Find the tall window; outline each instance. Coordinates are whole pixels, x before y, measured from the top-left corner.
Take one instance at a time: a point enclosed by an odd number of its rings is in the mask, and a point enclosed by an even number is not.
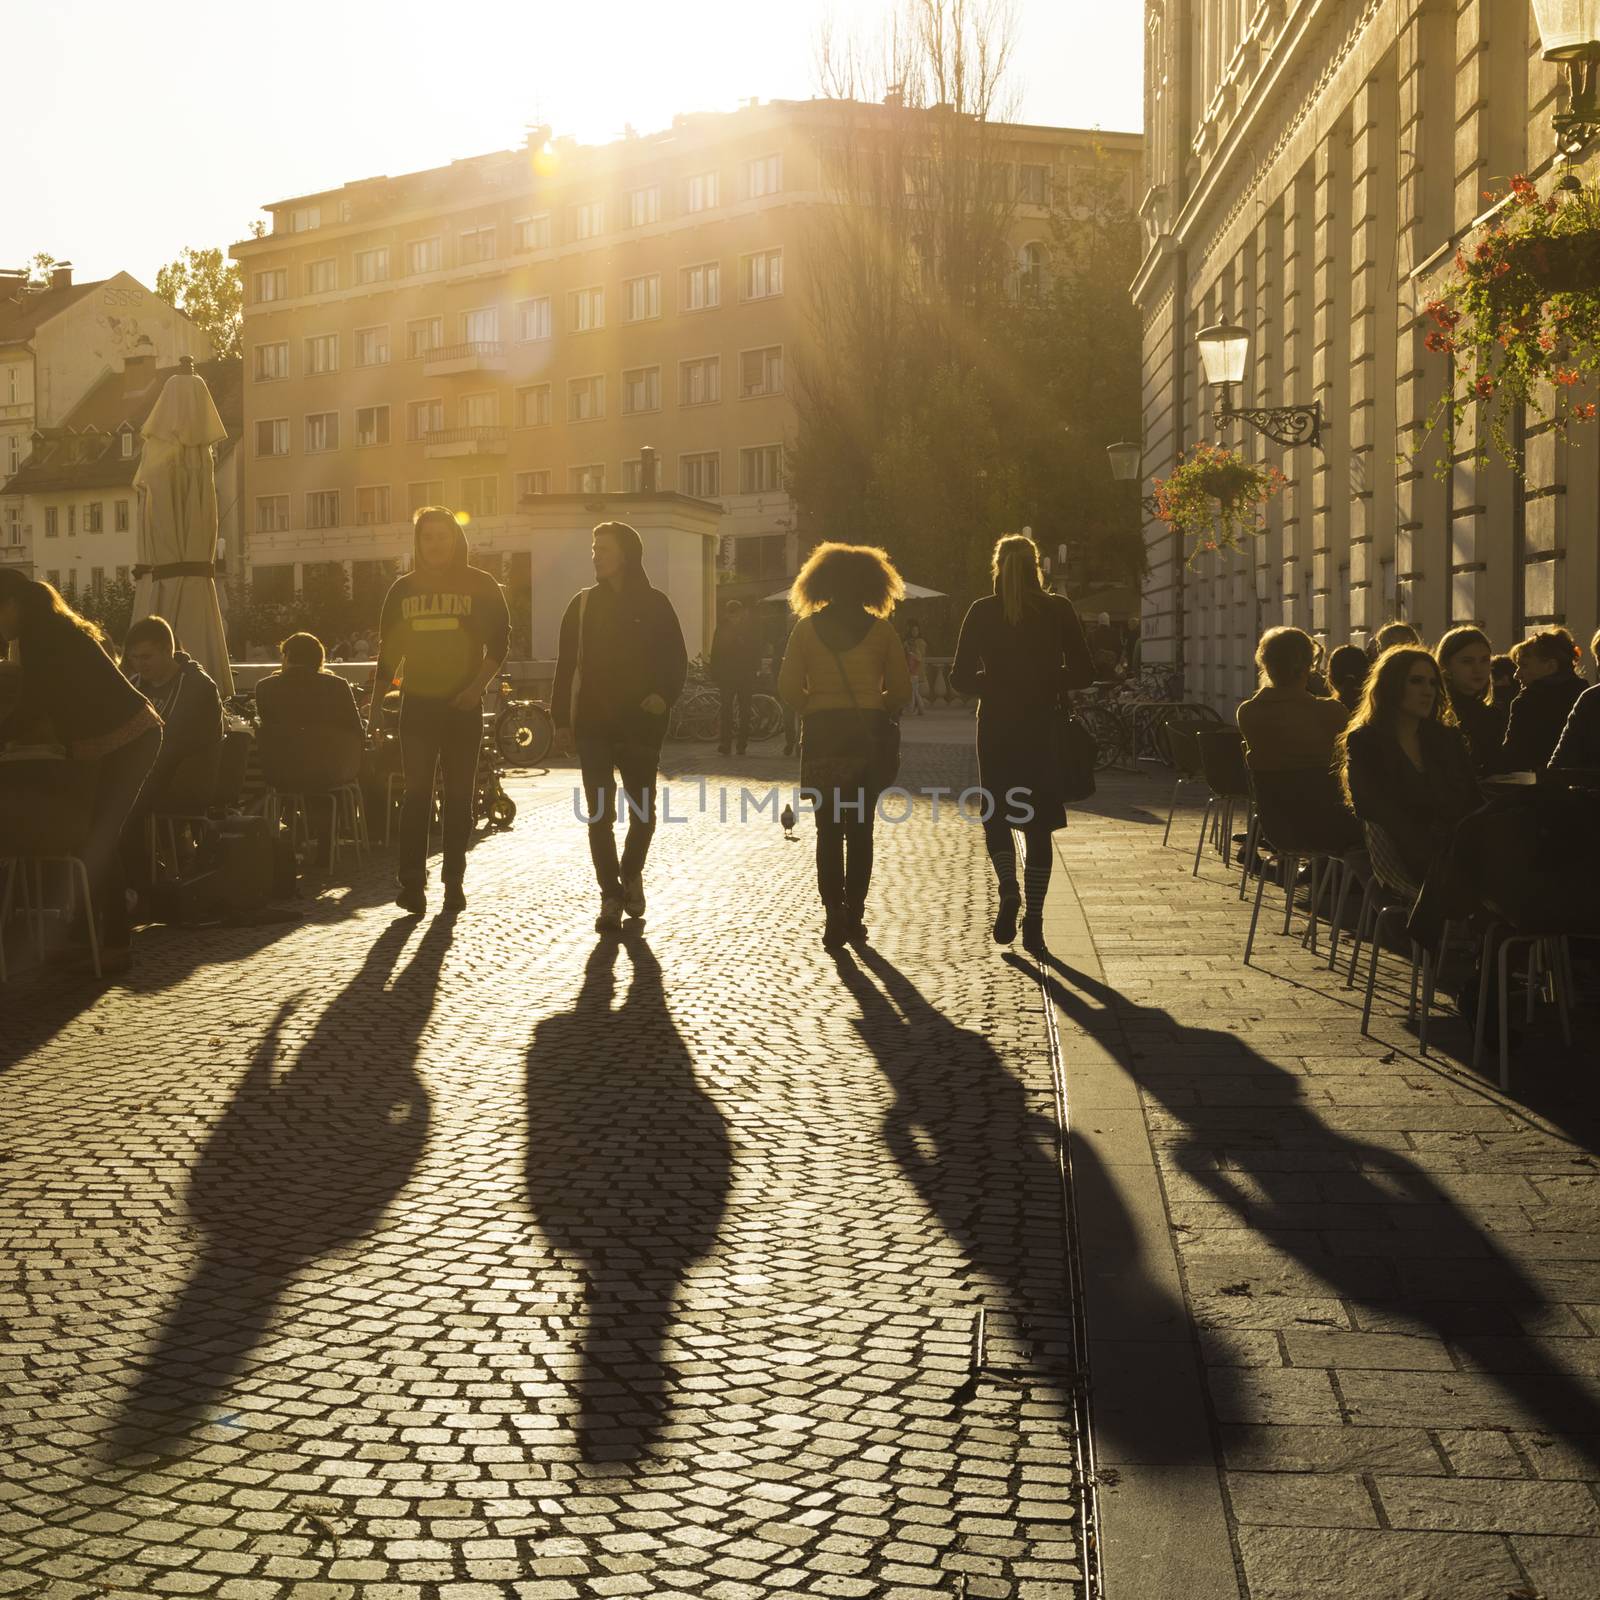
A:
[[[682,455],[679,459],[679,488],[681,493],[693,497],[710,499],[720,495],[720,455],[717,451]]]
[[[356,284],[369,284],[386,280],[390,277],[390,253],[387,246],[356,252],[354,258]]]
[[[443,318],[438,316],[409,322],[407,326],[407,348],[409,357],[414,358],[424,357],[432,350],[443,347]]]
[[[568,380],[568,422],[579,422],[602,419],[605,415],[605,380],[603,375],[595,375]]]
[[[253,346],[253,377],[256,382],[283,379],[289,377],[289,346],[287,340]]]
[[[254,274],[254,298],[257,303],[264,303],[288,298],[287,270],[282,268],[259,271]]]
[[[408,436],[412,441],[425,440],[431,434],[444,430],[444,403],[442,399],[427,399],[407,403],[407,422]]]
[[[708,404],[720,401],[720,356],[711,356],[680,362],[679,404],[685,406]]]
[[[623,460],[621,465],[620,488],[623,493],[640,493],[643,488],[643,465],[642,458],[632,458]]]
[[[498,391],[487,391],[462,395],[459,406],[459,420],[462,427],[497,427],[500,422],[500,399]]]
[[[406,269],[408,276],[436,272],[442,267],[442,250],[440,237],[432,237],[410,241],[406,247]]]
[[[714,308],[720,304],[720,263],[709,262],[683,268],[680,275],[680,311],[694,311]]]
[[[305,343],[305,371],[307,375],[331,373],[339,369],[339,336],[335,333],[306,338]]]
[[[546,383],[517,389],[516,394],[516,426],[521,427],[549,426],[552,421],[552,386]]]
[[[385,404],[358,408],[355,413],[356,443],[358,447],[370,447],[390,444],[390,407]]]
[[[1017,199],[1022,203],[1042,207],[1049,203],[1049,166],[1040,164],[1023,164],[1019,167]]]
[[[604,493],[606,486],[606,470],[603,463],[586,464],[568,468],[568,493]]]
[[[691,213],[717,208],[720,203],[720,174],[714,170],[690,176],[685,182],[685,209]]]
[[[388,523],[391,519],[390,510],[390,488],[385,485],[358,487],[356,491],[355,520],[358,525],[375,525]]]
[[[355,364],[359,367],[386,364],[390,358],[388,325],[384,325],[354,330],[355,349]]]
[[[305,418],[305,451],[309,454],[336,450],[339,444],[338,411],[308,414]]]
[[[58,536],[58,508],[54,506],[45,506],[44,511],[44,536],[52,538]]]
[[[599,236],[604,230],[604,201],[596,200],[572,207],[572,231],[574,239],[583,240]]]
[[[780,295],[783,289],[782,265],[783,253],[781,248],[755,253],[742,258],[742,296],[746,301]]]
[[[781,345],[741,352],[740,369],[740,393],[742,398],[778,394],[783,392],[783,354]]]
[[[287,214],[288,231],[294,233],[320,228],[320,206],[293,207]]]
[[[548,470],[535,470],[518,473],[515,478],[515,498],[519,501],[532,497],[547,495],[552,492],[552,473]]]
[[[782,488],[783,452],[781,444],[742,448],[739,453],[739,492],[744,494],[777,492]]]
[[[307,492],[306,497],[306,519],[305,524],[308,529],[329,529],[340,527],[340,495],[338,490]]]
[[[423,506],[443,504],[444,498],[444,483],[441,479],[419,482],[414,482],[407,485],[407,495],[408,513],[413,514]]]
[[[762,197],[780,192],[782,188],[782,155],[773,154],[744,163],[744,193],[751,199]]]
[[[312,294],[332,291],[337,288],[337,260],[333,258],[327,258],[306,264],[307,292]]]
[[[466,264],[494,260],[496,255],[495,227],[483,226],[463,231],[459,237],[458,258],[461,263]]]
[[[517,339],[522,342],[552,338],[552,302],[548,295],[519,302],[516,307]]]
[[[550,248],[552,243],[551,219],[549,213],[517,220],[513,224],[515,247],[518,251],[525,252]]]
[[[1020,292],[1023,299],[1035,302],[1039,300],[1047,287],[1049,259],[1047,248],[1042,243],[1035,241],[1024,245],[1019,257],[1018,267]]]
[[[498,494],[499,480],[496,476],[465,477],[461,481],[462,507],[472,517],[489,516],[499,514]]]
[[[625,280],[624,285],[625,319],[630,322],[658,317],[660,313],[660,274],[650,274]]]
[[[286,418],[261,419],[256,422],[256,456],[261,457],[274,457],[287,456],[290,451],[290,419]]]
[[[84,527],[86,533],[99,533],[104,531],[103,512],[103,502],[92,502],[85,505]]]
[[[573,291],[569,296],[569,326],[574,331],[591,331],[604,327],[604,287],[594,286]]]
[[[490,307],[471,310],[463,313],[462,322],[463,341],[470,344],[498,344],[500,335],[498,308]]]
[[[125,499],[119,499],[114,504],[114,532],[127,532],[130,528],[130,502]]]
[[[657,410],[660,406],[660,367],[653,367],[625,370],[622,375],[622,410],[624,414]]]
[[[629,227],[638,227],[660,221],[660,185],[653,184],[629,191],[627,196]]]

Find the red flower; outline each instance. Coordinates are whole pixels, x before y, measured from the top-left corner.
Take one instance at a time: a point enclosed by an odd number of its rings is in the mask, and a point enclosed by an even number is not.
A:
[[[1475,255],[1477,260],[1485,261],[1493,254],[1493,244],[1487,239],[1482,241],[1477,245]]]
[[[1529,204],[1537,203],[1539,198],[1536,186],[1524,176],[1518,175],[1512,178],[1510,186],[1512,194],[1522,203]]]
[[[1586,421],[1594,419],[1600,409],[1593,401],[1572,408],[1572,416],[1577,420]]]
[[[1560,368],[1553,374],[1553,378],[1556,383],[1569,388],[1577,384],[1580,380],[1580,375],[1575,369],[1567,368]]]
[[[1426,349],[1435,353],[1451,353],[1455,348],[1453,340],[1446,335],[1438,332],[1431,332],[1425,336],[1424,343]]]
[[[1490,375],[1486,374],[1479,377],[1475,385],[1475,391],[1478,397],[1487,399],[1493,395],[1495,387],[1495,379]]]

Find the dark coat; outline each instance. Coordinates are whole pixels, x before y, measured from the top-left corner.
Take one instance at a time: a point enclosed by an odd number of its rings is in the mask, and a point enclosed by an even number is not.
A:
[[[1424,766],[1416,768],[1389,729],[1372,723],[1351,730],[1346,737],[1346,774],[1352,805],[1358,819],[1379,826],[1393,840],[1414,882],[1421,883],[1436,852],[1445,845],[1455,824],[1481,806],[1482,800],[1465,740],[1457,729],[1429,720],[1418,727]]]
[[[1505,771],[1503,747],[1506,731],[1507,709],[1490,701],[1449,694],[1451,708],[1466,740],[1474,769],[1479,776],[1486,776]]]
[[[1585,689],[1573,704],[1550,764],[1551,769],[1600,771],[1600,685]]]
[[[41,719],[48,723],[55,739],[69,747],[94,744],[149,710],[146,700],[121,672],[97,640],[67,619],[52,619],[21,642],[17,694],[10,715],[19,724]]]
[[[176,676],[162,687],[146,686],[136,675],[131,681],[160,712],[165,728],[160,754],[145,783],[140,805],[176,809],[202,809],[210,804],[216,784],[223,737],[220,697],[215,682],[200,664],[180,649],[175,655]]]
[[[642,574],[634,573],[619,591],[602,582],[572,597],[561,622],[551,712],[556,728],[605,728],[636,743],[661,745],[667,725],[667,712],[656,714],[644,711],[641,703],[654,693],[670,707],[681,695],[687,672],[687,654],[679,620],[667,595],[651,586]]]
[[[708,662],[711,678],[723,687],[753,681],[760,666],[761,642],[754,618],[739,616],[722,622],[716,629]]]
[[[1503,746],[1501,771],[1541,771],[1548,765],[1574,704],[1586,686],[1573,670],[1560,670],[1524,686],[1511,704]]]
[[[1006,622],[1000,598],[995,594],[975,601],[964,617],[949,678],[957,693],[980,698],[977,745],[981,785],[992,795],[995,816],[1018,815],[1029,804],[1035,813],[1034,824],[1056,829],[1067,823],[1056,767],[1056,724],[1065,692],[1095,682],[1095,668],[1076,610],[1066,597],[1041,593],[1028,600],[1021,623],[1014,628]],[[1025,791],[1021,806],[1008,797],[1015,791]]]
[[[259,720],[262,767],[268,782],[279,791],[319,793],[357,779],[366,734],[351,685],[341,676],[307,666],[289,666],[260,680],[254,696]]]

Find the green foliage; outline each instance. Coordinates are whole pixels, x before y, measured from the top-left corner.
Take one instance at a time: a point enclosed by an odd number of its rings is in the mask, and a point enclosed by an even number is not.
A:
[[[242,274],[237,264],[227,260],[221,248],[199,249],[189,247],[174,261],[158,269],[154,288],[157,296],[181,311],[210,337],[219,357],[237,358],[241,353],[243,290]]]
[[[1244,540],[1263,531],[1259,516],[1260,508],[1283,488],[1286,478],[1276,467],[1250,461],[1238,450],[1201,442],[1180,458],[1169,477],[1154,481],[1159,518],[1190,541],[1190,566],[1202,553],[1244,549]]]
[[[80,614],[100,627],[114,648],[119,649],[131,623],[135,596],[133,583],[129,579],[115,578],[104,582],[98,590],[90,589],[71,597],[71,602]]]
[[[1563,435],[1571,424],[1595,419],[1597,404],[1573,399],[1574,388],[1600,370],[1600,185],[1592,183],[1542,197],[1532,181],[1518,175],[1493,211],[1494,221],[1469,254],[1458,249],[1450,272],[1424,310],[1435,326],[1424,339],[1427,349],[1451,361],[1451,385],[1430,416],[1430,429],[1443,424],[1453,435],[1474,407],[1484,425],[1474,456],[1482,465],[1490,448],[1519,470],[1522,464],[1510,427],[1520,407],[1550,421],[1555,432]],[[1437,466],[1441,476],[1449,475],[1451,451],[1447,449]]]

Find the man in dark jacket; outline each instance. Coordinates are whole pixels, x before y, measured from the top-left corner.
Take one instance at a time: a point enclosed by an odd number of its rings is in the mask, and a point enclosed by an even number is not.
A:
[[[642,875],[656,820],[656,776],[670,708],[681,693],[687,670],[687,655],[679,622],[668,597],[650,584],[644,570],[642,542],[636,530],[626,523],[606,522],[594,528],[591,547],[597,583],[573,597],[562,619],[551,710],[563,751],[575,743],[581,771],[591,854],[602,899],[596,931],[619,931],[623,912],[638,919],[646,911]],[[614,835],[619,775],[630,822],[620,864]]]
[[[723,618],[714,635],[709,664],[711,676],[721,690],[719,753],[731,754],[735,735],[735,713],[737,709],[737,754],[746,754],[751,715],[751,704],[760,657],[760,643],[753,620],[737,600],[729,600],[724,607]]]
[[[463,908],[466,846],[470,835],[477,762],[482,742],[482,695],[501,667],[509,646],[509,616],[499,584],[489,573],[470,565],[467,542],[452,510],[430,505],[414,513],[414,568],[392,584],[383,604],[373,692],[386,693],[403,663],[399,734],[406,785],[398,848],[396,905],[416,916],[426,911],[427,847],[436,767],[442,786],[443,910],[451,914]]]

